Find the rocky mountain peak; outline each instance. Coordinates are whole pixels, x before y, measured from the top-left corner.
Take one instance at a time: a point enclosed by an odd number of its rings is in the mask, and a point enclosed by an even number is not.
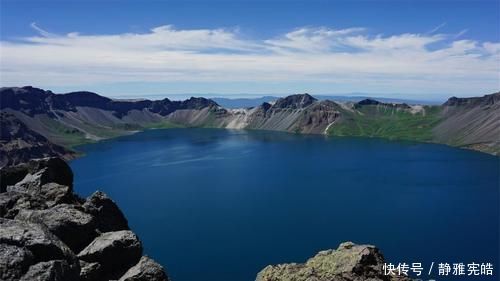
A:
[[[482,97],[476,97],[464,98],[452,97],[447,100],[443,105],[444,106],[486,106],[496,104],[500,102],[500,92],[499,92],[487,95],[485,95]]]
[[[306,93],[304,94],[297,94],[278,99],[273,106],[274,108],[289,109],[297,109],[304,108],[308,106],[317,101],[317,99]]]
[[[359,105],[377,105],[382,103],[376,100],[372,99],[367,98],[369,99],[366,99],[362,100],[357,103]]]

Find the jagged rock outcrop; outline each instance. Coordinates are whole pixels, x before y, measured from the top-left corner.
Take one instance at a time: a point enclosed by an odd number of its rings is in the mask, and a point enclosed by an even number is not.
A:
[[[131,267],[140,260],[142,253],[142,245],[137,236],[132,231],[126,230],[110,232],[102,234],[96,238],[84,249],[77,255],[79,259],[88,263],[98,263],[100,266],[101,277],[108,279],[117,279],[125,273],[125,271]]]
[[[164,281],[168,280],[168,278],[162,267],[157,263],[153,260],[148,257],[143,256],[138,263],[127,271],[118,281]]]
[[[359,281],[363,280],[378,281],[389,281],[393,280],[408,281],[412,279],[402,276],[395,276],[385,275],[383,269],[384,259],[382,254],[376,247],[369,245],[357,245],[351,242],[345,242],[340,245],[337,250],[328,250],[319,252],[317,255],[302,264],[293,263],[289,264],[272,265],[268,266],[258,273],[256,281]]]
[[[116,204],[103,192],[96,192],[85,200],[74,194],[72,188],[73,174],[65,162],[56,158],[47,158],[43,159],[35,159],[23,164],[0,169],[2,188],[0,192],[0,281],[23,280],[68,281],[83,281],[126,280],[155,280],[164,281],[168,279],[162,267],[150,259],[142,256],[142,245],[139,239],[128,227],[127,220]]]

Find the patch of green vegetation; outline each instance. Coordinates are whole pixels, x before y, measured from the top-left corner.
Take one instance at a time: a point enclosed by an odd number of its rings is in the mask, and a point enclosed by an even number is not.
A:
[[[329,128],[328,134],[334,136],[349,136],[378,137],[390,139],[410,140],[421,141],[431,141],[433,138],[432,129],[440,122],[440,111],[439,107],[433,106],[428,106],[424,107],[425,112],[412,113],[406,109],[397,108],[393,106],[368,105],[364,105],[353,111],[346,110],[342,110],[341,119]]]
[[[43,127],[52,142],[59,144],[66,147],[71,148],[78,145],[91,142],[86,138],[84,133],[74,128],[65,125],[53,119],[49,118],[41,118],[40,120]]]
[[[178,128],[182,128],[186,126],[168,121],[162,121],[160,122],[151,123],[143,125],[142,124],[142,128],[145,129],[163,129]]]

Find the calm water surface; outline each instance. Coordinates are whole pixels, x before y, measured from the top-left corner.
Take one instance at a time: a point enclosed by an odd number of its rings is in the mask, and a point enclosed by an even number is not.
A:
[[[492,262],[499,271],[499,158],[481,153],[442,146],[357,138],[330,138],[270,132],[205,129],[171,129],[149,131],[80,147],[87,155],[71,162],[75,175],[75,190],[86,197],[98,188],[116,200],[128,219],[130,226],[142,239],[146,253],[166,267],[173,281],[253,281],[256,273],[266,265],[287,262],[301,262],[322,249],[335,248],[343,241],[374,244],[380,247],[390,262],[422,262],[427,267],[433,262]],[[476,277],[472,280],[496,280]]]

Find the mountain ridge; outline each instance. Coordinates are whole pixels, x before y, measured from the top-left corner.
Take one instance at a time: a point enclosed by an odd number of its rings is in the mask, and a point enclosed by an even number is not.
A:
[[[72,147],[81,144],[133,133],[150,128],[191,127],[208,127],[217,128],[271,130],[298,133],[344,136],[379,137],[386,138],[441,143],[459,147],[469,148],[496,155],[500,152],[500,117],[500,92],[481,97],[463,98],[452,97],[442,105],[438,106],[382,102],[372,99],[341,103],[328,100],[319,100],[308,94],[298,94],[280,98],[273,102],[264,102],[258,106],[249,108],[229,109],[223,108],[214,101],[206,98],[192,97],[183,101],[172,101],[166,98],[161,100],[114,100],[91,92],[81,91],[62,94],[58,94],[41,89],[27,86],[0,88],[0,109],[2,113],[2,123],[9,116],[16,119],[16,124],[24,124],[26,128],[47,139],[49,143],[66,149],[67,153],[53,153],[53,156],[72,157]],[[13,150],[6,133],[2,133],[2,144],[0,150],[7,152]],[[51,150],[45,147],[49,155]],[[41,146],[34,143],[31,146]]]

